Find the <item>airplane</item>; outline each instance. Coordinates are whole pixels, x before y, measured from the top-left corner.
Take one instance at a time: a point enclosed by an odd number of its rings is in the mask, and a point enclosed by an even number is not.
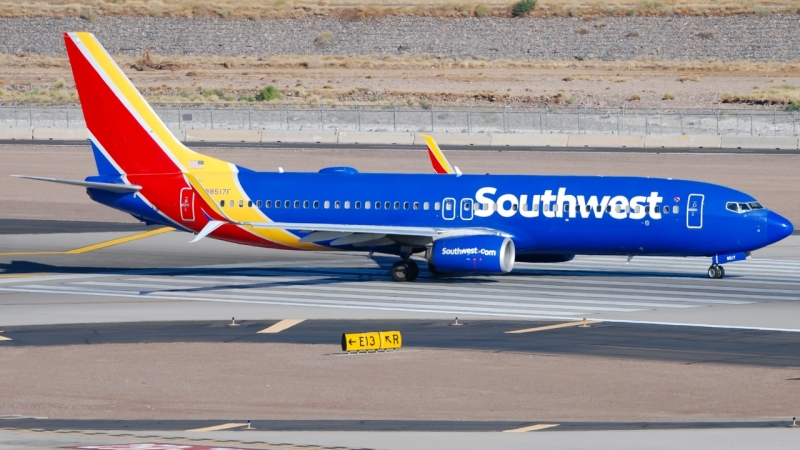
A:
[[[640,177],[527,175],[473,175],[452,168],[432,138],[425,137],[436,174],[360,173],[352,167],[328,167],[312,173],[258,172],[194,152],[182,144],[171,132],[91,33],[64,33],[64,39],[89,134],[98,174],[80,181],[24,176],[33,179],[83,186],[92,200],[125,212],[146,223],[164,225],[195,234],[192,243],[207,237],[251,246],[310,251],[329,250],[379,253],[398,256],[389,273],[394,281],[414,281],[420,270],[412,255],[424,256],[433,275],[505,274],[512,271],[515,262],[566,262],[580,255],[709,257],[708,277],[718,279],[725,277],[723,264],[746,259],[752,251],[779,241],[793,233],[793,225],[778,213],[766,209],[750,195],[730,188],[698,181]]]

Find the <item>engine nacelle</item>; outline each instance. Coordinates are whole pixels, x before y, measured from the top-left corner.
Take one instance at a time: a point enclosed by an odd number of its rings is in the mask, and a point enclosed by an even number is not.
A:
[[[472,235],[437,239],[432,245],[428,260],[434,267],[437,272],[507,273],[512,270],[515,259],[515,247],[513,242],[510,238],[493,235]]]

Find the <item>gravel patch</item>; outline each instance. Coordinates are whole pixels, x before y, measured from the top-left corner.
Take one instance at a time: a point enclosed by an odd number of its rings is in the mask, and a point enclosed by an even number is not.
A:
[[[212,18],[190,18],[105,17],[91,23],[77,18],[16,18],[0,19],[0,53],[64,55],[61,31],[91,30],[113,54],[138,54],[147,48],[160,55],[379,55],[426,54],[454,58],[565,60],[575,59],[624,60],[647,58],[671,60],[727,60],[786,61],[797,60],[800,53],[800,16],[784,15],[760,16],[748,15],[720,17],[609,17],[589,21],[577,18],[520,19],[498,18],[447,19],[416,17],[392,17],[362,21],[349,21],[328,17],[253,21]],[[326,30],[334,35],[326,45],[315,44],[315,40]]]

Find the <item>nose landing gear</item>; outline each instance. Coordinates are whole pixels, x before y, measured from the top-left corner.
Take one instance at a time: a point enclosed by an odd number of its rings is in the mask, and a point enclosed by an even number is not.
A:
[[[396,262],[392,265],[390,272],[392,279],[399,282],[406,281],[413,281],[419,276],[419,267],[412,259],[408,259]]]
[[[724,278],[725,274],[724,268],[720,265],[714,264],[709,267],[708,272],[708,277],[714,279],[720,279]]]

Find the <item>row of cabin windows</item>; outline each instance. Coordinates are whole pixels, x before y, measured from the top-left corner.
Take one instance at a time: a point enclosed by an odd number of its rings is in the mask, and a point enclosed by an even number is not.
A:
[[[481,204],[475,203],[473,208],[476,210],[489,210],[490,208],[496,211],[499,207],[496,203],[491,205],[487,204]],[[561,206],[555,203],[552,208],[547,203],[541,210],[548,212],[552,211],[559,212]],[[629,206],[623,207],[618,205],[613,209],[618,213],[623,211],[627,213],[632,212]],[[665,214],[670,214],[670,206],[663,206],[662,211]],[[570,212],[570,204],[563,204],[563,212]],[[676,214],[679,213],[679,206],[676,205],[672,207],[672,213]],[[642,206],[636,206],[633,210],[637,213],[642,212]],[[518,204],[512,204],[511,211],[518,211]],[[539,211],[539,204],[534,204],[531,211]],[[585,212],[591,212],[592,209],[590,205],[585,205]],[[527,204],[522,204],[522,211],[529,211]],[[611,205],[607,205],[605,211],[610,213],[612,209]],[[644,212],[650,213],[650,207],[645,205]],[[595,208],[598,213],[602,211],[602,207],[598,205]],[[580,213],[580,207],[576,206],[575,211]],[[465,205],[465,210],[469,208]]]
[[[430,210],[430,202],[404,202],[376,201],[373,207],[377,210],[383,209],[388,210],[392,209],[397,210],[410,210],[408,209],[419,210],[421,205],[423,210]],[[302,201],[278,200],[266,200],[263,204],[264,208],[292,208],[299,209]],[[336,201],[332,202],[334,209],[339,209],[343,206],[345,210],[351,208],[351,201]],[[314,208],[319,209],[320,201],[316,200],[312,202],[306,200],[302,202],[302,209]],[[473,203],[473,209],[478,210],[490,210],[490,204]],[[373,205],[372,201],[363,201],[363,209],[371,209]],[[353,206],[357,209],[362,209],[362,201],[354,201]],[[665,214],[670,214],[670,206],[663,206],[661,211]],[[327,200],[322,203],[324,209],[329,209],[332,203]],[[563,204],[563,212],[570,212],[570,204]],[[679,213],[679,206],[675,205],[671,208],[673,214]],[[236,203],[233,199],[226,202],[229,207],[234,207]],[[438,211],[441,206],[439,202],[434,202],[434,210]],[[622,207],[618,205],[614,208],[616,213],[623,212]],[[554,204],[552,210],[559,213],[560,205]],[[544,205],[543,211],[550,212],[550,204]],[[539,211],[539,203],[533,205],[532,211]],[[258,208],[262,207],[262,201],[258,199],[255,203]],[[238,200],[238,207],[244,207],[244,200]],[[591,205],[585,205],[585,212],[591,212]],[[516,212],[519,205],[513,204],[511,210]],[[636,213],[640,213],[642,206],[634,207]],[[643,207],[646,214],[650,212],[650,206]],[[613,208],[609,204],[605,211],[610,213]],[[602,206],[595,206],[596,212],[601,212]],[[625,206],[624,212],[631,212],[631,207]],[[221,199],[220,206],[225,207],[226,201]],[[523,203],[522,210],[527,211],[528,205]],[[497,203],[491,205],[492,210],[497,210]],[[247,206],[252,208],[253,202],[248,200]],[[450,209],[449,203],[446,209]],[[466,204],[465,210],[469,208]],[[575,211],[579,211],[578,206]]]
[[[350,209],[351,207],[351,201],[333,201],[333,203],[327,200],[322,203],[318,200],[312,202],[308,200],[301,201],[297,200],[292,201],[288,200],[280,201],[282,200],[265,200],[263,203],[263,208],[282,208],[287,209],[291,208],[300,209],[302,204],[303,209],[311,208],[316,209],[320,208],[321,204],[324,209],[330,209],[332,203],[334,209]],[[374,209],[378,210],[383,209],[388,210],[392,209],[397,210],[403,209],[404,210],[430,210],[430,202],[401,202],[397,201],[393,202],[387,201],[383,202],[377,201],[373,202],[369,201],[355,201],[352,205],[356,209],[372,209],[374,204]],[[237,203],[233,200],[227,200],[227,207],[234,207]],[[441,207],[440,202],[434,202],[434,210],[438,211]],[[262,200],[257,200],[255,203],[256,207],[262,208]],[[226,200],[220,200],[220,207],[226,207]],[[244,201],[239,199],[238,206],[244,208]],[[253,207],[253,201],[248,201],[246,206]]]

